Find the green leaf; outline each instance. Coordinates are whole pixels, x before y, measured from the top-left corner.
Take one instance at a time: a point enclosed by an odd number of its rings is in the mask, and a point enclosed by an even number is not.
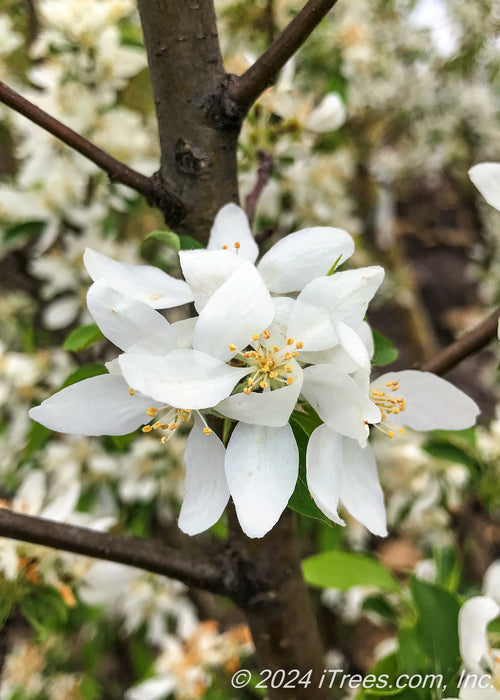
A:
[[[460,666],[460,655],[457,623],[459,610],[459,603],[454,595],[440,587],[414,578],[411,583],[411,588],[419,616],[417,624],[415,629],[420,647],[427,655],[430,670],[435,673],[442,673],[446,682],[450,681]]]
[[[67,378],[60,388],[61,389],[91,377],[109,373],[108,372],[104,365],[97,363],[89,363],[80,367],[68,376]]]
[[[162,243],[176,252],[179,252],[181,249],[180,237],[172,231],[166,230],[158,230],[150,233],[146,236],[144,240],[146,241],[151,239],[158,240]]]
[[[4,232],[4,240],[9,241],[17,239],[23,236],[34,237],[39,236],[43,231],[46,225],[46,222],[41,220],[33,220],[31,221],[26,221],[15,225],[11,227]]]
[[[385,366],[395,361],[399,357],[399,352],[390,340],[375,329],[372,329],[372,331],[374,342],[374,354],[372,360],[372,364],[375,366]]]
[[[96,342],[104,338],[104,336],[96,324],[90,324],[74,329],[66,339],[63,345],[63,349],[69,351],[74,352],[86,349]]]
[[[67,608],[60,594],[53,588],[48,588],[37,587],[33,592],[22,600],[19,605],[20,610],[23,615],[35,629],[42,638],[46,638],[52,631],[63,629],[68,617]]]
[[[161,230],[157,231],[154,231],[147,235],[144,240],[146,241],[152,239],[157,240],[172,249],[177,253],[182,250],[189,250],[203,248],[203,245],[198,241],[190,236],[184,235],[179,235],[169,230]]]
[[[322,588],[335,588],[341,590],[347,590],[353,586],[360,585],[374,586],[382,590],[394,592],[399,591],[399,585],[394,579],[382,563],[363,554],[341,551],[328,551],[307,558],[302,563],[303,572],[306,582],[310,585]]]
[[[200,242],[190,236],[186,235],[179,235],[180,245],[180,250],[186,250],[199,249],[204,247]]]
[[[288,507],[304,516],[319,520],[331,526],[331,521],[319,510],[311,496],[307,485],[306,474],[306,451],[309,438],[309,434],[304,426],[295,415],[298,412],[294,412],[290,419],[290,424],[294,433],[299,451],[299,473],[295,489],[288,503]]]
[[[45,444],[49,439],[52,433],[52,431],[39,423],[33,421],[31,425],[29,434],[24,454],[25,458],[29,457],[34,452]]]

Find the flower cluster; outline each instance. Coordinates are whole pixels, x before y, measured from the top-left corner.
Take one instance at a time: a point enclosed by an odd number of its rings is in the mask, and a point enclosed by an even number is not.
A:
[[[292,411],[312,407],[322,421],[310,437],[307,452],[307,484],[312,497],[320,509],[336,523],[345,524],[338,514],[339,502],[374,534],[386,535],[386,519],[375,459],[367,442],[371,425],[377,425],[391,437],[406,425],[418,430],[464,428],[473,424],[479,411],[475,403],[451,384],[431,374],[412,370],[382,375],[370,385],[370,359],[374,349],[370,330],[364,319],[368,305],[383,280],[383,269],[377,266],[341,271],[336,268],[353,254],[354,242],[345,231],[325,226],[296,231],[277,243],[254,265],[259,254],[244,212],[232,203],[222,208],[214,222],[207,250],[180,251],[180,263],[186,281],[175,279],[154,267],[122,264],[90,249],[85,254],[85,267],[94,281],[87,295],[88,310],[103,333],[123,352],[107,364],[108,374],[92,377],[60,391],[30,412],[31,417],[53,430],[84,435],[121,435],[142,427],[143,432],[158,432],[165,444],[181,425],[194,420],[185,448],[186,492],[179,519],[180,528],[192,535],[203,531],[218,521],[231,495],[243,530],[249,537],[261,537],[275,525],[296,487],[300,454],[289,421]],[[225,446],[206,422],[206,412],[237,422]],[[199,315],[170,324],[158,310],[175,307],[192,301]]]

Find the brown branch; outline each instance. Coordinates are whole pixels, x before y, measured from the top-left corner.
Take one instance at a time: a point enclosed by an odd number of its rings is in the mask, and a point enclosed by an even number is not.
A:
[[[254,217],[257,204],[263,190],[268,181],[273,168],[273,161],[271,156],[260,149],[258,152],[259,164],[256,182],[253,189],[247,197],[245,203],[245,210],[250,224],[252,224]]]
[[[118,536],[81,527],[14,512],[0,507],[0,536],[55,548],[74,553],[124,564],[176,579],[187,585],[227,596],[229,583],[233,578],[228,570],[230,561],[224,557],[213,557],[205,559],[191,557],[173,548],[152,541],[139,538]]]
[[[0,80],[0,101],[7,105],[53,135],[64,143],[84,156],[94,163],[108,175],[111,181],[125,184],[144,196],[150,204],[160,207],[165,214],[165,209],[170,209],[172,218],[178,218],[183,210],[183,204],[177,197],[170,193],[164,191],[160,193],[155,180],[136,171],[110,155],[70,128],[36,106]]]
[[[242,75],[238,77],[234,77],[228,87],[229,97],[241,108],[248,109],[258,97],[274,80],[278,72],[300,47],[331,8],[337,0],[309,0],[292,21],[252,66]]]
[[[500,316],[500,308],[493,312],[477,326],[463,335],[453,343],[439,352],[433,357],[422,364],[420,369],[438,374],[444,374],[468,356],[476,352],[486,346],[497,334],[498,320]]]

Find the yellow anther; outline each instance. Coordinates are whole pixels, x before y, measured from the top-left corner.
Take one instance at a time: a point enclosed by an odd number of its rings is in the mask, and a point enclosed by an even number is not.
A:
[[[294,343],[294,339],[292,338],[288,338],[286,341],[286,345],[292,345]]]
[[[161,424],[158,420],[153,426],[154,431],[155,430],[158,430],[161,426]]]
[[[249,387],[252,387],[254,384],[254,380],[252,379],[248,379],[247,383]]]
[[[404,435],[405,434],[405,430],[403,428],[399,428],[398,431],[401,435]]]
[[[278,352],[280,350],[279,346],[274,345],[273,348],[273,352]]]
[[[162,445],[165,445],[167,441],[167,438],[164,436],[163,436],[160,441]]]
[[[292,377],[288,377],[286,381],[287,386],[288,385],[290,385],[294,382],[294,378]]]
[[[243,389],[243,392],[247,395],[249,395],[251,393],[251,389],[248,387],[247,387]]]
[[[177,423],[173,423],[169,425],[169,430],[172,431],[173,431],[178,428],[178,424]]]
[[[271,371],[270,373],[269,371],[269,378],[271,379],[277,377],[279,373],[275,371]]]
[[[153,428],[149,425],[147,425],[142,428],[142,432],[147,433],[151,431],[152,429]]]
[[[168,423],[162,423],[160,426],[161,429],[164,430],[168,429]]]
[[[224,250],[228,250],[228,246],[227,245],[223,245],[222,248]]]
[[[391,430],[389,430],[388,433],[387,433],[390,438],[394,437],[394,432]]]
[[[270,332],[268,330],[264,330],[263,332],[263,336],[266,340],[270,338]]]
[[[204,434],[208,435],[211,434],[212,430],[210,428],[206,427],[204,427],[203,430]]]
[[[154,417],[157,415],[158,411],[158,409],[154,407],[149,407],[146,412],[148,416]]]
[[[288,361],[289,360],[293,358],[293,354],[291,352],[287,352],[285,355],[285,357]]]
[[[295,343],[297,349],[302,349],[304,347],[304,343],[301,341],[297,341],[296,344]]]
[[[392,390],[393,392],[399,390],[400,386],[399,388],[399,383],[391,388],[393,389]]]
[[[238,241],[237,240],[234,244],[234,248],[238,250],[239,248],[240,250],[240,242]]]
[[[135,395],[135,391],[130,387],[129,386],[128,391],[131,396]]]
[[[260,337],[260,334],[254,334],[253,333],[252,338],[254,341],[258,341]]]
[[[285,365],[285,367],[284,368],[287,373],[291,373],[292,372],[292,368],[291,365]]]
[[[228,346],[230,351],[233,352],[236,350],[236,346],[234,344],[230,343],[229,344]]]
[[[264,381],[261,381],[260,383],[260,387],[262,388],[266,388],[268,387],[268,383]]]

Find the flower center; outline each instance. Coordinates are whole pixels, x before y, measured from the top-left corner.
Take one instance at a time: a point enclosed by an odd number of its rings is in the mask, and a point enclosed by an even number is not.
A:
[[[370,400],[377,405],[381,412],[381,420],[385,422],[390,414],[396,415],[405,410],[405,398],[390,395],[399,390],[400,386],[398,381],[394,380],[387,383],[385,388],[389,389],[391,394],[381,388],[375,387],[370,389]],[[381,426],[377,426],[391,438],[394,436],[394,431],[388,422],[386,422],[387,430],[383,430]],[[403,428],[398,428],[397,431],[402,434],[406,433]]]
[[[286,385],[291,385],[294,380],[292,376],[293,368],[290,361],[299,356],[299,351],[303,346],[303,342],[288,338],[283,346],[272,345],[270,341],[271,333],[265,329],[262,334],[253,334],[252,339],[254,349],[246,350],[236,355],[232,360],[237,362],[242,366],[252,367],[253,371],[246,382],[247,386],[242,390],[247,396],[254,391],[267,391],[280,388]],[[229,344],[230,351],[235,352],[237,347],[233,344]]]
[[[146,413],[150,418],[155,420],[154,424],[149,424],[142,427],[142,432],[147,433],[158,430],[168,431],[168,435],[161,436],[161,443],[164,444],[170,439],[180,425],[187,422],[193,413],[193,409],[180,409],[166,405],[159,409],[152,406],[147,409]],[[202,415],[197,411],[194,412],[199,415],[204,425],[203,431],[207,436],[212,432]]]

